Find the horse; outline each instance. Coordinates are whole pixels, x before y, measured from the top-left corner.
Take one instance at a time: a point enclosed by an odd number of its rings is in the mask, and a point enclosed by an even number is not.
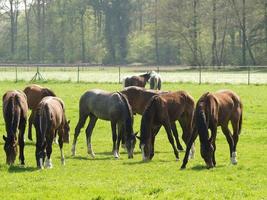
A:
[[[143,89],[150,78],[150,74],[152,73],[147,72],[147,73],[136,76],[129,76],[124,78],[123,81],[123,86],[124,88],[130,86],[136,86],[143,87]]]
[[[35,84],[31,84],[33,85],[28,86],[24,89],[24,93],[25,93],[27,97],[27,101],[29,109],[33,110],[32,111],[29,118],[28,139],[31,140],[32,140],[32,126],[36,109],[38,105],[43,98],[47,96],[54,96],[55,98],[56,94],[53,91],[48,88],[45,88],[41,86]]]
[[[63,151],[63,142],[69,143],[69,133],[70,129],[69,125],[70,121],[66,119],[64,102],[60,98],[48,96],[43,98],[37,107],[35,116],[34,125],[36,129],[36,136],[37,140],[36,145],[36,153],[35,151],[36,157],[37,167],[43,169],[43,163],[45,162],[44,166],[48,168],[52,168],[51,153],[52,155],[52,146],[53,140],[58,133],[58,141],[60,149],[61,155],[61,164],[64,165],[65,161]]]
[[[27,118],[28,105],[27,104],[27,98],[25,94],[21,91],[17,90],[11,90],[13,91],[9,91],[4,94],[2,99],[3,103],[3,114],[5,122],[5,128],[7,133],[7,137],[3,135],[4,142],[5,140],[4,148],[6,155],[6,163],[9,165],[14,164],[17,154],[17,143],[19,143],[19,158],[21,165],[25,165],[24,148],[24,135],[26,126]],[[17,142],[17,129],[19,129],[18,140]]]
[[[167,133],[168,139],[172,146],[176,159],[177,160],[179,159],[179,155],[173,140],[172,133],[171,124],[177,120],[178,120],[183,130],[183,135],[186,145],[191,137],[192,131],[192,123],[194,111],[194,101],[192,97],[188,93],[184,91],[179,91],[175,92],[171,92],[153,96],[147,106],[143,114],[141,122],[140,146],[142,154],[143,161],[150,160],[154,157],[154,146],[155,138],[161,126],[163,125]]]
[[[166,92],[155,90],[151,90],[135,86],[130,86],[121,91],[127,98],[134,114],[137,113],[140,115],[142,115],[145,109],[147,104],[152,97],[159,94],[168,93]],[[179,140],[178,135],[177,128],[175,122],[171,122],[171,126],[172,132],[175,138],[178,150],[183,152],[183,148]],[[185,138],[184,136],[183,139]]]
[[[153,70],[150,74],[150,78],[149,81],[150,85],[150,89],[159,90],[161,89],[161,76],[157,73],[154,71]]]
[[[230,90],[221,90],[214,93],[207,92],[201,96],[197,103],[197,104],[194,116],[194,128],[192,136],[187,146],[185,156],[181,168],[184,169],[188,161],[188,152],[192,144],[199,134],[200,142],[201,155],[205,162],[208,169],[216,166],[215,155],[216,147],[216,143],[217,127],[221,126],[222,131],[226,138],[229,145],[230,153],[230,159],[232,164],[237,164],[237,155],[236,148],[241,130],[242,124],[242,120],[243,106],[239,96]],[[233,130],[233,136],[231,132],[228,127],[229,122],[231,122]],[[210,139],[209,136],[209,128],[211,132]]]
[[[79,120],[75,129],[74,140],[73,139],[72,151],[73,157],[76,153],[76,145],[80,130],[84,125],[87,118],[90,116],[90,121],[86,131],[87,144],[88,152],[94,159],[95,155],[92,148],[91,141],[91,135],[97,120],[99,119],[106,120],[111,122],[112,135],[113,141],[113,154],[115,158],[119,158],[119,148],[121,137],[125,137],[126,141],[126,147],[128,155],[128,158],[133,158],[133,151],[135,146],[136,140],[135,136],[133,132],[133,116],[131,107],[126,97],[122,93],[118,92],[112,93],[97,89],[86,91],[81,97],[79,104]],[[116,131],[116,126],[118,127],[119,131],[118,137]]]

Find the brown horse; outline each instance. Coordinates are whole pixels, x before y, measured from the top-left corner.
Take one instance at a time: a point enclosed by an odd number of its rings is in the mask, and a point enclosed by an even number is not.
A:
[[[200,141],[201,155],[205,162],[208,169],[216,166],[215,156],[216,144],[215,144],[217,132],[217,127],[221,126],[223,132],[228,142],[230,150],[230,159],[233,164],[237,164],[237,158],[236,148],[239,137],[240,131],[241,133],[243,107],[239,97],[233,92],[229,90],[224,90],[214,93],[210,93],[208,92],[202,95],[197,104],[194,116],[194,130],[191,138],[187,146],[186,153],[181,168],[185,168],[188,161],[189,150],[192,144],[199,134]],[[233,130],[233,136],[228,127],[229,122],[231,122]],[[212,130],[210,139],[208,129]]]
[[[126,95],[130,105],[131,105],[133,113],[137,113],[141,115],[142,115],[146,107],[146,106],[152,97],[159,94],[168,93],[156,90],[149,90],[144,88],[133,86],[129,86],[120,92]],[[182,151],[184,149],[183,148],[179,140],[178,135],[176,124],[175,122],[171,122],[171,126],[172,132],[175,138],[178,150]],[[184,136],[183,139],[185,139],[186,138]],[[183,141],[186,142],[185,140]]]
[[[25,164],[24,159],[25,161],[24,154],[24,134],[26,126],[27,118],[28,105],[27,104],[27,98],[25,94],[21,91],[17,90],[12,90],[14,91],[9,91],[5,93],[2,99],[3,101],[3,114],[5,122],[5,126],[7,134],[7,136],[2,135],[5,142],[4,147],[4,148],[6,155],[6,163],[10,165],[10,164],[14,164],[16,158],[17,152],[17,129],[19,129],[18,141],[19,143],[19,158],[22,165],[24,165]]]
[[[65,107],[63,102],[60,98],[56,97],[44,97],[39,104],[36,111],[34,125],[36,129],[37,136],[36,149],[36,160],[38,168],[43,168],[43,164],[45,160],[45,167],[52,168],[51,156],[52,152],[52,143],[54,138],[57,133],[59,137],[58,141],[61,153],[61,162],[64,166],[65,162],[63,151],[63,142],[69,142],[69,129],[70,131],[69,125],[70,121],[67,121],[65,114]],[[45,159],[47,153],[47,159]]]
[[[25,95],[26,93],[28,106],[32,111],[29,119],[28,137],[31,141],[32,139],[32,126],[34,118],[35,111],[38,105],[43,98],[47,96],[56,96],[54,92],[51,90],[38,85],[32,84],[34,85],[27,86],[24,90]]]
[[[123,86],[124,88],[130,86],[134,86],[145,87],[146,84],[150,78],[150,74],[152,73],[147,72],[147,73],[136,76],[133,76],[125,77],[123,81]]]
[[[126,147],[128,154],[128,158],[133,158],[133,151],[135,146],[136,140],[135,136],[133,132],[133,121],[132,110],[130,105],[127,99],[124,95],[119,92],[112,93],[97,89],[86,91],[81,97],[79,104],[79,120],[75,129],[75,132],[72,149],[72,154],[75,155],[76,151],[76,147],[77,139],[80,133],[80,130],[84,125],[89,115],[90,117],[90,121],[86,131],[87,144],[88,152],[94,159],[95,155],[92,149],[91,140],[91,135],[97,120],[99,119],[106,120],[111,122],[113,145],[113,154],[115,158],[119,158],[119,148],[121,137],[125,137],[126,141]],[[116,131],[117,127],[119,130],[119,134],[117,135]]]
[[[194,101],[192,97],[186,92],[182,91],[177,92],[171,92],[159,95],[156,95],[152,97],[145,110],[142,117],[141,124],[140,146],[142,153],[143,160],[149,160],[153,158],[154,154],[154,146],[155,138],[161,126],[163,125],[168,135],[168,139],[172,146],[177,160],[179,159],[178,151],[177,151],[172,135],[171,124],[177,120],[178,120],[183,130],[183,135],[186,145],[191,136],[192,130],[192,124],[194,109]]]

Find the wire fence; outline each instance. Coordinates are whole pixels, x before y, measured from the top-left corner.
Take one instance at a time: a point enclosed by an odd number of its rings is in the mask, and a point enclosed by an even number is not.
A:
[[[0,81],[8,80],[11,81],[42,81],[42,80],[46,81],[53,80],[60,81],[83,82],[106,82],[121,83],[124,77],[128,76],[141,74],[153,70],[158,72],[161,76],[163,82],[189,82],[201,84],[202,83],[219,83],[242,84],[267,84],[267,66],[200,66],[196,67],[188,66],[151,66],[127,65],[122,66],[118,65],[114,66],[83,64],[72,64],[74,65],[61,64],[0,64]]]

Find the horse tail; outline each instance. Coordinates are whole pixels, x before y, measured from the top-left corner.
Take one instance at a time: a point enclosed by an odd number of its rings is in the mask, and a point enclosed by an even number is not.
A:
[[[241,112],[239,122],[239,129],[238,134],[242,133],[241,132],[242,127],[243,115],[243,106],[241,102],[240,104]]]
[[[7,106],[6,104],[6,109],[4,113],[6,124],[7,134],[12,133],[12,134],[14,133],[13,130],[15,129],[13,129],[14,113],[15,109],[14,108],[15,104],[14,106],[14,97],[11,97],[8,101]]]
[[[161,78],[159,76],[158,83],[158,90],[161,90]]]
[[[51,123],[52,117],[49,111],[49,109],[48,104],[43,105],[40,111],[39,120],[40,128],[40,132],[42,144],[46,141],[46,136],[47,132],[51,127]]]
[[[197,127],[200,140],[201,144],[204,144],[206,147],[208,140],[209,137],[208,132],[207,117],[205,113],[205,110],[204,110],[199,107],[196,108],[196,114],[195,112],[196,116],[195,115],[196,119],[196,127]]]
[[[14,103],[13,110],[14,108],[15,110],[15,105],[18,108],[17,111],[14,110],[14,114],[13,123],[12,127],[13,127],[14,134],[15,134],[19,126],[20,120],[22,109],[22,105],[21,105],[19,96],[16,94],[14,97]]]

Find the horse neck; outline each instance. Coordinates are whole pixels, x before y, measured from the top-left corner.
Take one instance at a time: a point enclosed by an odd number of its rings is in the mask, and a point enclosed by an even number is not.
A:
[[[141,122],[141,131],[140,140],[141,144],[143,144],[145,143],[152,137],[151,132],[153,122],[155,113],[155,108],[154,110],[153,102],[151,102],[151,103],[145,110],[142,117]]]

